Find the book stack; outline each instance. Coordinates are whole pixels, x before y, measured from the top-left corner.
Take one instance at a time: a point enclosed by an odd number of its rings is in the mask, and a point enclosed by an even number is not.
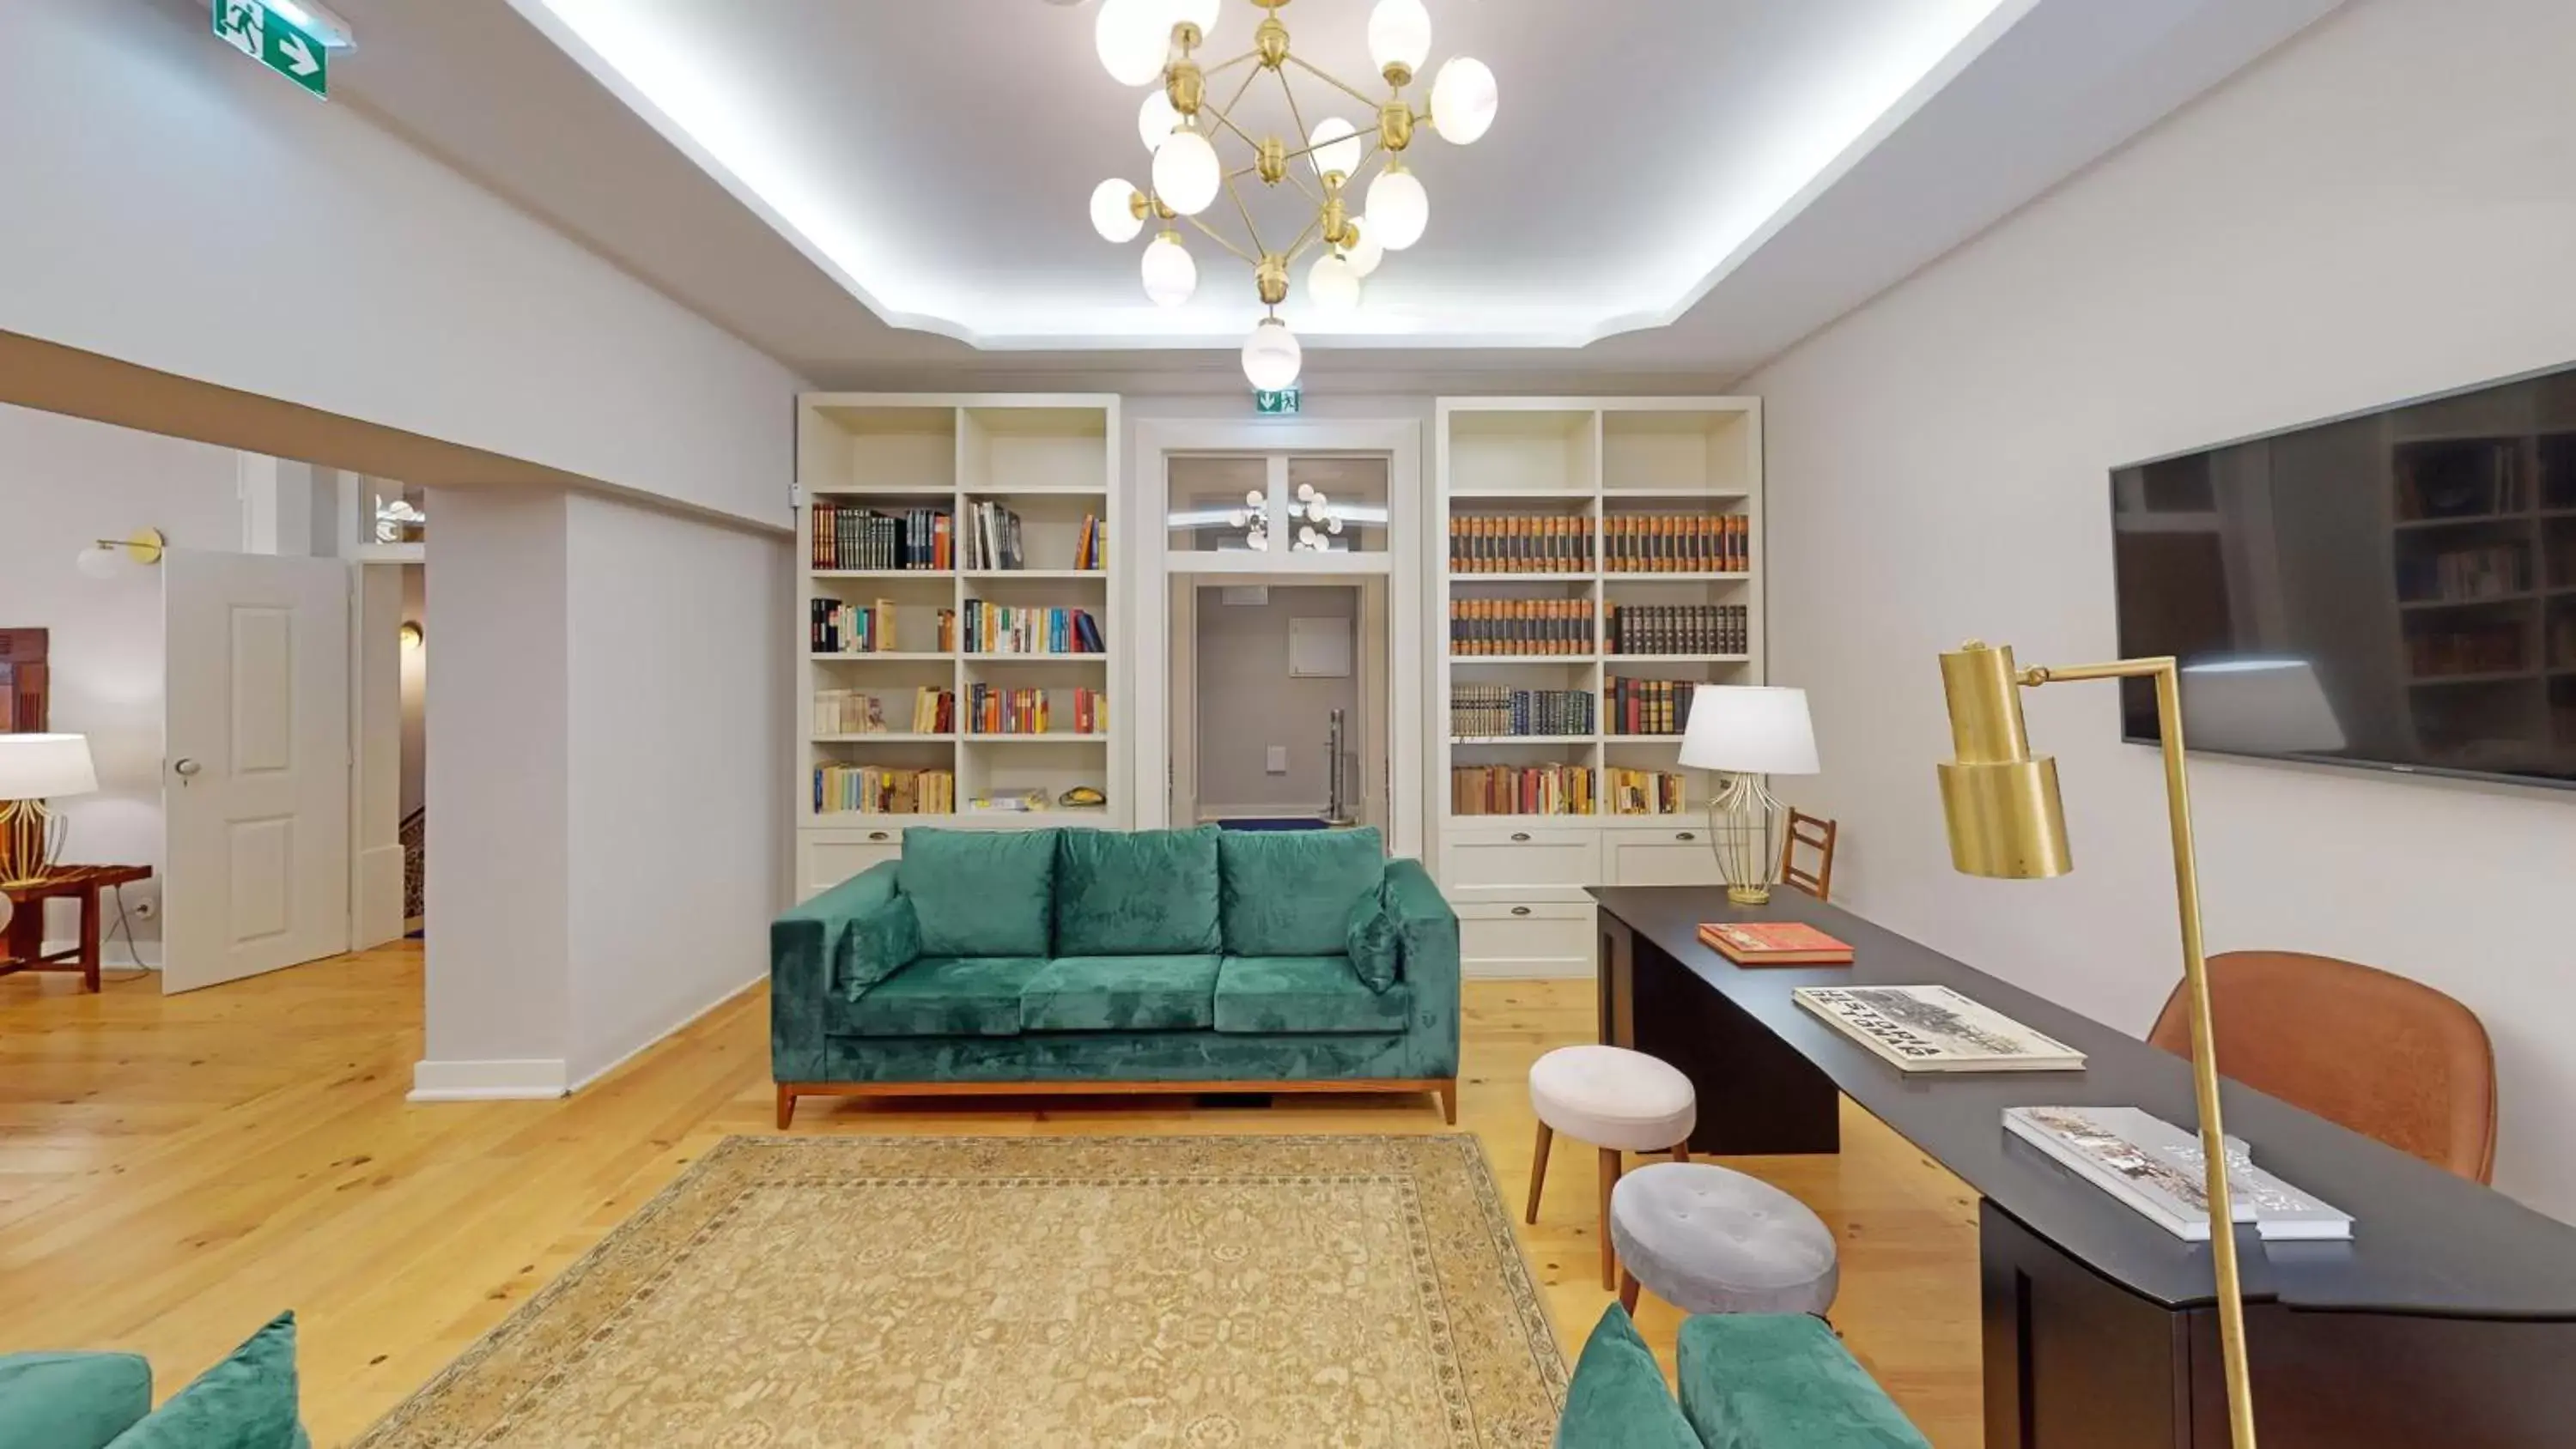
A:
[[[1453,515],[1450,520],[1449,564],[1452,574],[1528,573],[1588,573],[1593,569],[1594,537],[1592,520],[1576,516],[1490,515]]]
[[[816,735],[847,735],[886,732],[883,701],[876,695],[850,690],[825,690],[814,694],[811,728]]]
[[[2005,1108],[2004,1128],[2181,1240],[2206,1242],[2211,1234],[2205,1156],[2198,1136],[2137,1108],[2113,1106]],[[2261,1241],[2338,1241],[2352,1238],[2354,1218],[2254,1165],[2247,1144],[2230,1136],[2224,1143],[2232,1221],[2255,1223]]]
[[[817,654],[863,654],[889,652],[896,650],[895,601],[878,598],[865,607],[826,597],[810,600],[809,614],[810,628],[809,649]],[[943,622],[949,615],[942,611]]]
[[[1096,515],[1086,514],[1082,519],[1077,542],[1074,569],[1086,571],[1106,570],[1106,523]]]
[[[965,652],[1056,655],[1105,653],[1105,645],[1095,620],[1085,609],[1010,606],[967,599],[964,618]]]
[[[1453,768],[1452,813],[1459,815],[1589,815],[1596,813],[1593,771],[1584,765],[1548,764],[1536,766],[1486,766]]]
[[[813,568],[817,570],[871,570],[944,571],[953,567],[952,516],[944,510],[916,509],[889,514],[835,501],[808,505]]]
[[[815,768],[813,805],[818,814],[848,813],[871,814],[947,814],[956,809],[955,775],[948,770],[828,764]]]
[[[1595,697],[1589,691],[1516,689],[1489,685],[1454,685],[1452,690],[1451,733],[1461,737],[1544,736],[1582,736],[1595,732]]]
[[[1609,733],[1623,735],[1678,735],[1685,731],[1696,684],[1686,680],[1632,679],[1611,676],[1607,682]]]
[[[1738,573],[1750,570],[1749,518],[1740,515],[1615,514],[1603,518],[1605,570],[1614,573]]]
[[[1622,605],[1608,606],[1604,629],[1609,654],[1630,656],[1740,654],[1749,653],[1749,618],[1746,605]]]
[[[1609,814],[1633,816],[1659,816],[1680,814],[1686,810],[1686,777],[1677,773],[1612,767],[1605,771],[1604,794]]]
[[[1052,701],[1048,690],[1033,688],[1003,688],[978,683],[970,686],[968,718],[972,721],[971,733],[978,735],[1042,735],[1053,733]],[[1090,735],[1106,732],[1106,695],[1094,689],[1078,688],[1072,691],[1073,721],[1069,734]]]
[[[1553,655],[1590,655],[1594,648],[1593,602],[1589,599],[1551,600],[1453,599],[1450,606],[1452,654],[1459,657]]]
[[[1020,517],[1012,510],[994,501],[971,504],[968,512],[965,567],[970,570],[989,571],[1021,570],[1027,566],[1022,550]]]
[[[2448,549],[2422,557],[2398,559],[2398,578],[2401,597],[2410,602],[2472,601],[2526,593],[2532,588],[2529,551],[2520,542]]]

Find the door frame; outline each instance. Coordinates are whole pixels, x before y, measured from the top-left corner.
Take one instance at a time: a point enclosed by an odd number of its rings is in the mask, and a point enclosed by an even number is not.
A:
[[[1419,858],[1426,847],[1426,787],[1432,754],[1425,693],[1402,682],[1429,676],[1423,651],[1430,589],[1420,532],[1424,506],[1424,418],[1244,420],[1175,420],[1139,422],[1128,517],[1142,520],[1131,541],[1139,566],[1129,574],[1137,656],[1131,778],[1140,782],[1171,779],[1170,667],[1173,632],[1170,614],[1173,575],[1192,575],[1205,582],[1296,584],[1352,582],[1371,574],[1387,575],[1386,611],[1389,675],[1387,752],[1390,853]],[[1222,565],[1175,554],[1168,548],[1169,462],[1177,454],[1332,452],[1384,454],[1388,459],[1388,548],[1353,567],[1350,555],[1227,555]],[[1140,789],[1134,823],[1139,828],[1169,827],[1169,787]]]

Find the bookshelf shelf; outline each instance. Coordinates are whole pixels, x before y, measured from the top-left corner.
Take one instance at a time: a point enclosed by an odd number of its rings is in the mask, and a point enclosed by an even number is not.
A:
[[[955,570],[937,569],[809,569],[809,576],[818,579],[864,579],[947,580],[956,577]]]
[[[889,744],[946,743],[955,741],[960,737],[953,733],[868,732],[864,733],[819,734],[808,736],[816,744]]]
[[[1535,665],[1582,667],[1597,663],[1601,656],[1593,653],[1524,655],[1451,655],[1452,665],[1498,666]]]
[[[843,664],[910,662],[939,662],[952,661],[960,657],[953,651],[921,651],[831,652],[815,651],[807,657],[816,662]]]
[[[1050,732],[1021,734],[1003,733],[969,733],[958,737],[969,743],[980,745],[997,744],[1028,745],[1053,744],[1105,744],[1113,737],[1107,732],[1080,733],[1071,731],[1052,731]]]
[[[1452,737],[1451,744],[1459,746],[1550,746],[1583,745],[1595,742],[1600,737],[1589,733],[1556,735],[1539,734],[1527,735],[1465,736]]]
[[[1608,735],[1603,737],[1603,742],[1610,745],[1660,745],[1677,747],[1683,737],[1679,733],[1666,734],[1637,734]]]
[[[1105,571],[1096,569],[1019,569],[1015,570],[968,570],[962,572],[961,577],[972,580],[1103,580],[1109,576]]]
[[[1678,664],[1746,664],[1754,662],[1754,656],[1742,653],[1670,654],[1626,653],[1609,653],[1602,656],[1604,663],[1618,665],[1651,664],[1655,665]]]
[[[969,662],[988,663],[1063,664],[1105,663],[1110,657],[1104,653],[988,652],[975,652],[957,656]]]
[[[1599,578],[1599,574],[1589,571],[1565,571],[1559,572],[1497,573],[1453,572],[1448,576],[1453,584],[1590,583]]]

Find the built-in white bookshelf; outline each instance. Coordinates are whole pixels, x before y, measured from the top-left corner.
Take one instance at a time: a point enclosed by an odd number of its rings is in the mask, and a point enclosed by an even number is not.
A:
[[[800,895],[822,889],[900,851],[902,830],[923,824],[1010,828],[1046,824],[1125,825],[1132,810],[1125,758],[1115,743],[1127,722],[1119,611],[1118,402],[1113,396],[810,394],[799,399],[798,537],[801,583],[793,627],[802,628],[798,776],[795,782]],[[862,781],[944,772],[954,809],[834,809],[818,803],[818,773],[828,768],[878,772]],[[1025,714],[1044,700],[1047,733],[995,732],[974,716],[979,689],[1007,699]],[[980,549],[984,510],[1016,519],[1017,557],[1003,561]],[[1022,636],[978,640],[967,631],[970,615],[988,607],[1029,625]],[[839,606],[853,616],[838,640],[820,636],[817,603]],[[916,719],[916,697],[944,690],[954,702],[946,720]],[[1048,630],[1045,610],[1088,618],[1090,635],[1076,647],[1064,624]],[[1061,803],[1066,791],[1098,790],[1107,803],[1082,808]],[[917,788],[878,803],[916,804],[941,792]],[[887,554],[878,517],[895,519],[896,552]],[[880,705],[873,718],[854,702],[870,697]]]
[[[1704,823],[1711,778],[1678,765],[1680,732],[1614,713],[1621,683],[1676,699],[1696,684],[1764,682],[1761,412],[1756,398],[1442,399],[1436,407],[1436,504],[1427,551],[1438,585],[1431,624],[1440,659],[1432,706],[1440,876],[1460,911],[1469,969],[1486,974],[1589,974],[1594,948],[1586,885],[1703,883],[1716,879]],[[1460,770],[1524,771],[1560,767],[1590,781],[1591,814],[1460,809]],[[1586,702],[1590,715],[1558,734],[1512,734],[1489,716],[1452,710],[1462,690],[1545,693]],[[1612,771],[1679,778],[1678,807],[1621,814],[1612,809]],[[1458,640],[1456,614],[1484,610],[1500,644]]]

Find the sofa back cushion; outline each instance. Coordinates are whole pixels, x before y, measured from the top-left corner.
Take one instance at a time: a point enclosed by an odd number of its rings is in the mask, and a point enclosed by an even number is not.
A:
[[[906,830],[897,879],[901,894],[911,899],[922,957],[1041,958],[1049,956],[1054,870],[1059,830],[948,830],[924,827]]]
[[[1113,831],[1069,828],[1058,833],[1054,898],[1054,954],[1059,956],[1206,955],[1220,950],[1218,828],[1210,825],[1188,830]]]
[[[1337,956],[1346,953],[1353,906],[1379,890],[1386,872],[1383,842],[1375,826],[1355,830],[1269,831],[1224,831],[1219,838],[1221,925],[1225,952],[1246,956]]]
[[[50,1449],[101,1449],[151,1411],[152,1377],[146,1360],[129,1353],[23,1353],[0,1356],[0,1445],[46,1446]]]
[[[111,1442],[109,1449],[309,1449],[310,1442],[298,1422],[295,1316],[290,1312],[279,1316],[149,1415]]]
[[[1703,1442],[1672,1397],[1652,1352],[1622,1308],[1614,1303],[1603,1314],[1580,1356],[1571,1379],[1554,1444],[1556,1449],[1703,1449]],[[1829,1439],[1787,1439],[1780,1444],[1839,1444]]]

